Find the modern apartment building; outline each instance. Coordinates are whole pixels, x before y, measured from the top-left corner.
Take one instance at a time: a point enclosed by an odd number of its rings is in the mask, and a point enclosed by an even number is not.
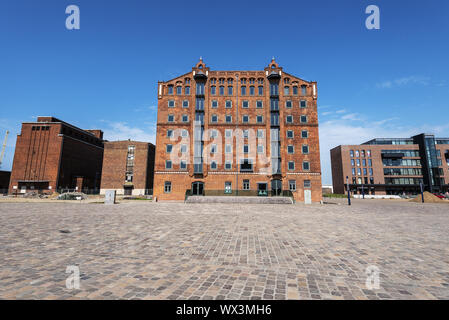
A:
[[[81,191],[87,189],[92,190],[99,189],[103,157],[103,132],[99,130],[84,130],[53,117],[38,117],[36,122],[27,122],[22,124],[21,132],[17,137],[15,152],[9,187],[9,193],[24,193],[28,191],[35,191],[41,193],[51,193],[62,188]]]
[[[285,72],[274,59],[261,71],[212,71],[201,59],[191,71],[168,81],[158,82],[158,110],[156,152],[154,183],[154,195],[160,200],[184,200],[187,195],[236,195],[275,196],[290,192],[297,201],[319,202],[322,198],[317,109],[317,83],[307,81]]]
[[[330,150],[334,192],[341,194],[347,191],[347,178],[352,192],[358,194],[386,195],[415,194],[420,193],[420,184],[422,183],[425,190],[431,192],[447,192],[449,185],[449,138],[437,138],[429,134],[421,134],[408,138],[395,138],[391,139],[379,138],[371,140],[360,145],[341,145]]]
[[[126,140],[124,141],[113,141],[104,143],[104,153],[101,182],[101,188],[100,193],[104,194],[106,190],[116,190],[117,194],[132,195],[143,195],[151,193],[153,186],[153,176],[155,151],[155,147],[152,143]]]

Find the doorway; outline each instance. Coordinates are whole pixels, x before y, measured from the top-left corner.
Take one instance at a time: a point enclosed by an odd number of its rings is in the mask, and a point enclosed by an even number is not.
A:
[[[204,188],[204,183],[202,182],[193,182],[192,185],[192,195],[205,195],[203,194]]]
[[[258,196],[268,196],[268,190],[267,183],[258,183]]]
[[[272,196],[280,196],[282,193],[282,181],[277,179],[276,180],[272,180],[271,182]]]

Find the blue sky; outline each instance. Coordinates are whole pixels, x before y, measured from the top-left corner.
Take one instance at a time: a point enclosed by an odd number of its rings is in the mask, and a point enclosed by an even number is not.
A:
[[[331,183],[329,149],[339,144],[361,143],[374,137],[405,137],[423,131],[449,137],[449,1],[376,0],[258,1],[145,1],[55,0],[37,1],[3,0],[0,4],[0,137],[2,142],[6,128],[11,131],[3,169],[11,169],[16,135],[20,132],[20,122],[35,120],[37,115],[52,115],[86,129],[99,128],[105,131],[105,139],[133,139],[154,141],[157,102],[156,89],[157,80],[166,80],[189,71],[201,55],[209,68],[262,70],[274,55],[285,71],[305,79],[318,81],[320,131],[323,183]],[[81,29],[68,31],[65,27],[65,8],[71,4],[79,5],[81,13]],[[381,30],[365,29],[365,8],[370,4],[378,5],[381,12]]]

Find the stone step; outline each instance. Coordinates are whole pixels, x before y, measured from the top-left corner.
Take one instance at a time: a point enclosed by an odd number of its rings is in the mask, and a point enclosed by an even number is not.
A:
[[[252,196],[254,197],[248,196],[189,196],[185,203],[233,203],[256,204],[293,204],[292,198],[288,197],[262,197]]]

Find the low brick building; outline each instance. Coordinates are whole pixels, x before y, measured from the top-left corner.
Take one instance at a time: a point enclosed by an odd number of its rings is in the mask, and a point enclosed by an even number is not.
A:
[[[21,134],[17,135],[17,139],[9,187],[9,193],[24,193],[30,191],[35,191],[41,193],[51,193],[56,190],[65,189],[90,191],[99,190],[103,157],[103,132],[99,130],[84,130],[53,117],[38,117],[36,122],[26,122],[22,124]]]
[[[158,110],[154,194],[160,200],[184,200],[187,195],[246,195],[263,196],[292,195],[296,201],[317,202],[322,201],[321,175],[317,107],[317,82],[307,81],[286,72],[273,60],[263,70],[251,71],[213,71],[200,60],[191,71],[168,81],[158,83]]]
[[[104,194],[106,190],[116,190],[117,194],[132,195],[142,195],[151,193],[153,186],[154,160],[155,154],[155,146],[150,143],[127,140],[125,141],[104,142],[104,153],[100,193]]]

